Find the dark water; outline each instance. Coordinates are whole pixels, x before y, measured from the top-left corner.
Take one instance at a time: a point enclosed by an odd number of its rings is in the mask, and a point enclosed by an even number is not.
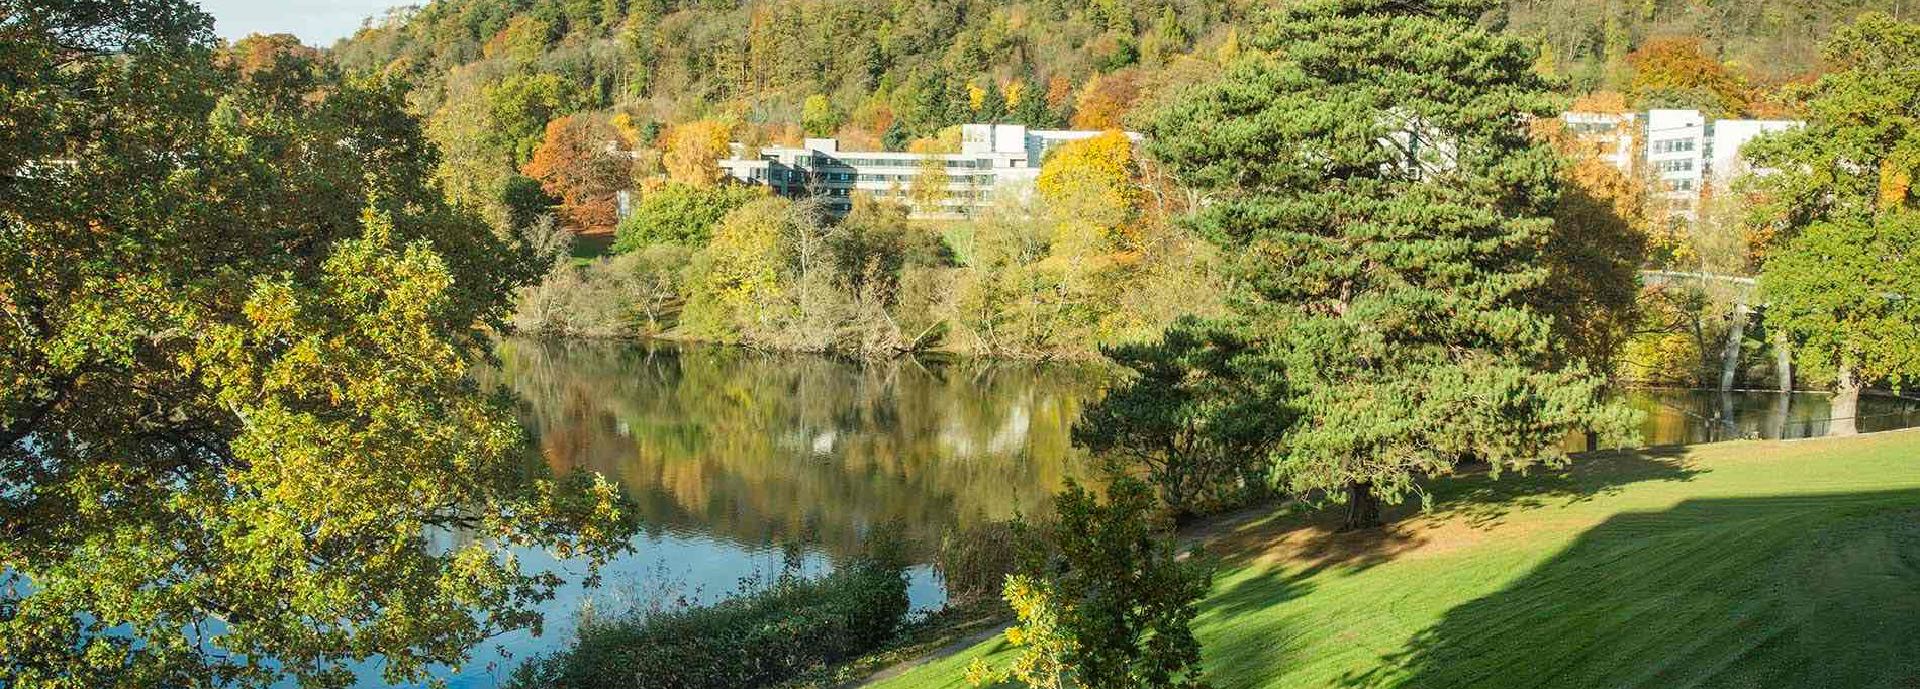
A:
[[[1092,366],[902,361],[858,364],[832,358],[768,354],[735,349],[515,340],[503,343],[496,380],[520,396],[545,458],[559,470],[592,469],[620,482],[637,501],[645,530],[631,553],[611,565],[599,590],[565,589],[547,607],[547,635],[509,634],[475,653],[475,664],[444,676],[456,687],[490,687],[526,654],[553,650],[568,642],[581,607],[615,610],[671,598],[711,601],[736,590],[741,579],[776,572],[792,557],[808,572],[822,572],[859,551],[864,536],[884,524],[897,524],[923,564],[946,529],[1044,511],[1048,498],[1068,477],[1087,475],[1085,460],[1069,446],[1070,427],[1083,405],[1097,396],[1109,373]],[[1827,432],[1827,396],[1639,389],[1625,394],[1646,415],[1643,445],[1676,445],[1748,437],[1804,437]],[[1863,397],[1861,432],[1920,424],[1920,408],[1908,401]],[[929,565],[913,569],[910,595],[916,610],[939,606],[945,595]],[[525,552],[524,560],[575,573],[577,566]]]

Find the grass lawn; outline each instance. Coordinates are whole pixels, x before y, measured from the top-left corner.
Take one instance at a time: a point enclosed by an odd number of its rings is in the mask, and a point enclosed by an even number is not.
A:
[[[1437,483],[1431,512],[1402,507],[1394,526],[1374,534],[1332,534],[1332,514],[1273,515],[1222,526],[1211,536],[1221,567],[1197,624],[1211,684],[1218,689],[1270,687],[1920,687],[1920,431],[1817,441],[1725,443],[1665,454],[1620,454],[1585,457],[1568,470],[1502,478],[1462,477]],[[980,654],[1008,654],[998,637],[957,655],[938,659],[873,685],[885,689],[965,688],[964,667]]]

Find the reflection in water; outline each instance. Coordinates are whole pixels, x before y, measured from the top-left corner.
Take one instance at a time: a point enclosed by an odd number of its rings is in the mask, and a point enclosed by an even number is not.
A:
[[[642,520],[651,530],[721,538],[747,546],[804,542],[835,556],[852,555],[869,529],[892,522],[905,530],[910,541],[934,543],[945,527],[1039,510],[1066,478],[1083,473],[1069,442],[1070,425],[1104,378],[1092,368],[997,364],[933,364],[909,360],[860,365],[823,357],[798,357],[732,349],[513,340],[500,348],[507,385],[520,396],[546,457],[560,469],[591,469],[619,481],[639,504]]]
[[[1826,436],[1832,428],[1830,395],[1818,393],[1787,393],[1756,391],[1721,392],[1700,390],[1658,389],[1626,391],[1623,395],[1630,405],[1646,414],[1642,426],[1642,446],[1671,446],[1749,438],[1772,439],[1794,439]],[[1891,396],[1865,395],[1860,398],[1857,423],[1859,432],[1882,431],[1920,426],[1920,402]]]
[[[545,607],[546,635],[515,634],[497,639],[476,653],[475,667],[443,676],[455,687],[489,687],[528,654],[554,650],[569,641],[575,613],[586,603],[603,610],[643,607],[666,596],[708,603],[736,589],[743,578],[770,575],[797,551],[804,571],[817,574],[858,551],[865,535],[885,525],[900,529],[916,562],[927,563],[946,529],[1043,511],[1065,480],[1087,476],[1086,463],[1070,445],[1070,425],[1108,378],[1095,367],[974,362],[942,364],[911,359],[861,364],[825,357],[783,355],[728,348],[515,339],[500,343],[500,370],[484,375],[483,385],[503,385],[517,395],[542,453],[558,470],[588,469],[620,482],[637,505],[644,527],[632,553],[608,565],[600,590],[564,589]],[[931,609],[945,601],[942,587],[924,563],[910,571],[909,595],[915,610]],[[536,552],[522,554],[533,567],[573,569]],[[514,656],[485,667],[502,650]]]
[[[454,687],[487,687],[526,654],[551,650],[568,641],[573,616],[586,601],[618,610],[669,595],[708,602],[735,589],[740,579],[777,570],[787,549],[798,548],[805,571],[818,573],[857,551],[864,535],[881,525],[896,524],[922,564],[947,528],[1043,511],[1051,494],[1068,478],[1087,476],[1086,462],[1070,445],[1070,425],[1109,378],[1097,367],[970,362],[941,364],[913,360],[860,364],[823,357],[783,355],[714,347],[510,340],[500,345],[501,368],[482,383],[503,385],[518,395],[543,453],[558,469],[591,469],[619,481],[636,501],[645,530],[632,553],[609,565],[601,590],[563,589],[545,609],[547,635],[509,634],[479,651],[474,668],[445,676]],[[1746,437],[1805,437],[1827,433],[1826,395],[1645,390],[1624,393],[1645,416],[1645,445],[1685,444]],[[1920,424],[1916,404],[1888,398],[1862,398],[1861,432]],[[917,610],[938,606],[945,596],[928,567],[911,571],[910,599]],[[572,568],[528,552],[525,560],[538,567]],[[499,649],[515,655],[488,670]]]

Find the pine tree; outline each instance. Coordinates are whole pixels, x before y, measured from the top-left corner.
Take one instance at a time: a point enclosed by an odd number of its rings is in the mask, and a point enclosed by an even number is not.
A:
[[[1535,56],[1526,43],[1475,26],[1485,3],[1453,0],[1320,0],[1286,11],[1252,45],[1271,56],[1238,61],[1216,82],[1193,89],[1157,114],[1148,131],[1156,157],[1212,199],[1192,221],[1224,246],[1241,288],[1234,301],[1258,360],[1293,417],[1275,478],[1296,492],[1345,495],[1348,529],[1378,524],[1380,502],[1420,493],[1418,478],[1448,474],[1464,458],[1485,461],[1498,471],[1566,460],[1561,444],[1571,433],[1590,430],[1611,441],[1625,437],[1632,413],[1602,400],[1604,381],[1551,336],[1552,318],[1533,307],[1549,276],[1540,261],[1558,188],[1558,154],[1528,138],[1524,122],[1553,112],[1546,85],[1531,69]]]

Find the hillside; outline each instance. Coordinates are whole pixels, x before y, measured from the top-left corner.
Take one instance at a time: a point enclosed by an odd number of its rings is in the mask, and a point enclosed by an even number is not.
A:
[[[1920,434],[1900,432],[1849,439],[1718,444],[1669,455],[1630,454],[1587,458],[1570,470],[1492,481],[1473,476],[1436,484],[1434,512],[1407,516],[1383,533],[1331,534],[1327,515],[1280,515],[1222,529],[1210,548],[1223,562],[1196,624],[1211,685],[1223,689],[1314,687],[1904,687],[1920,680],[1920,576]],[[976,657],[1012,656],[1003,640],[994,639],[874,684],[877,689],[963,689],[965,668]]]
[[[1207,78],[1222,59],[1237,54],[1267,3],[1257,0],[819,0],[435,0],[376,19],[330,52],[345,73],[399,77],[413,86],[412,102],[446,157],[440,175],[457,201],[491,210],[496,221],[507,222],[514,196],[532,185],[517,175],[543,140],[549,122],[579,111],[596,113],[640,150],[659,150],[669,128],[703,118],[722,121],[729,136],[752,144],[833,135],[850,149],[904,149],[963,121],[1004,121],[1042,127],[1108,128],[1122,125],[1170,87]],[[1870,8],[1903,14],[1912,0],[1508,0],[1488,11],[1483,21],[1538,39],[1546,54],[1538,69],[1562,77],[1570,95],[1605,90],[1634,91],[1633,52],[1664,36],[1699,39],[1694,68],[1729,72],[1711,91],[1758,92],[1818,68],[1817,42],[1834,26]],[[633,173],[638,181],[663,174],[659,160],[643,155]],[[1660,105],[1697,105],[1700,99],[1681,94],[1642,98]],[[1743,111],[1742,97],[1729,97],[1728,113]]]

